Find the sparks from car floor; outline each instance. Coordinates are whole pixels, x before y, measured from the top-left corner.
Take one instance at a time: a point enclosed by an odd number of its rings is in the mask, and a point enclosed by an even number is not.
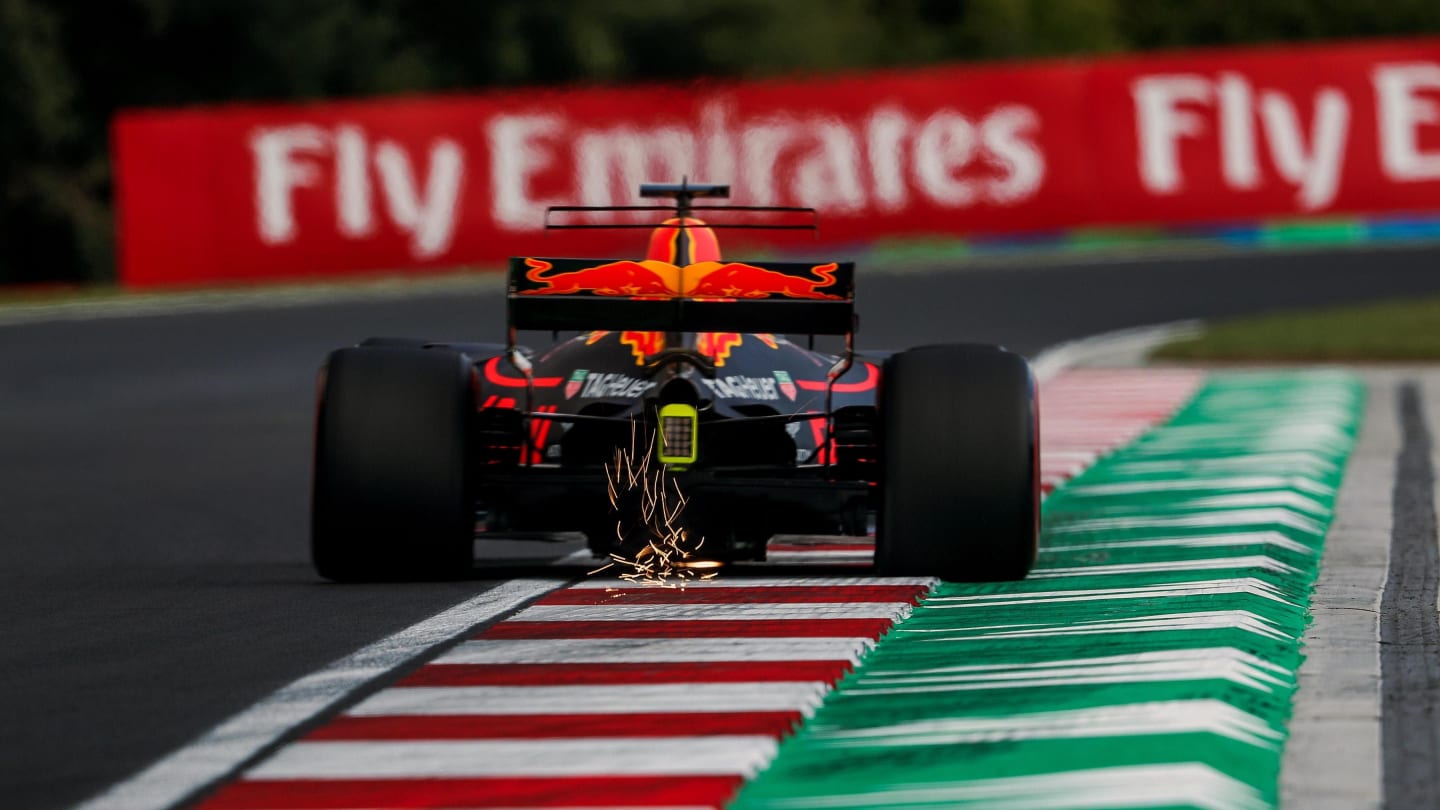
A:
[[[617,551],[610,553],[610,562],[588,573],[594,575],[618,566],[622,571],[618,578],[627,582],[648,585],[682,587],[686,581],[713,579],[719,572],[714,570],[722,565],[717,561],[693,558],[705,544],[702,536],[691,534],[678,522],[687,502],[677,483],[663,464],[653,464],[655,434],[651,433],[643,450],[639,448],[639,438],[633,426],[629,448],[616,448],[613,462],[605,466],[608,498],[616,516]],[[636,506],[628,509],[621,506],[623,500],[633,500]],[[627,529],[626,517],[633,521]]]

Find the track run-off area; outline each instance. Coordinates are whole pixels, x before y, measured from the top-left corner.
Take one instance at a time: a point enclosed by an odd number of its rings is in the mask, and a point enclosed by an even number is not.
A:
[[[516,613],[463,631],[379,690],[334,696],[341,711],[287,718],[298,727],[229,751],[239,774],[205,772],[206,754],[224,750],[221,740],[204,741],[90,804],[94,808],[135,806],[229,776],[199,799],[203,808],[476,807],[1045,807],[1274,807],[1309,593],[1364,394],[1354,376],[1331,372],[1223,374],[1157,370],[1074,370],[1042,386],[1042,465],[1048,490],[1041,562],[1026,582],[980,586],[846,575],[785,576],[785,565],[867,566],[869,546],[795,541],[780,545],[769,563],[738,566],[715,581],[677,589],[635,587],[599,576],[545,584]]]

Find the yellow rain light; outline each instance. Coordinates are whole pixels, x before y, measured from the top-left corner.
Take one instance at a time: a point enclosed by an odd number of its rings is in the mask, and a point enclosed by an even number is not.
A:
[[[662,406],[659,412],[660,438],[657,448],[657,458],[661,463],[677,467],[682,469],[694,463],[698,457],[698,412],[693,405],[673,403]]]

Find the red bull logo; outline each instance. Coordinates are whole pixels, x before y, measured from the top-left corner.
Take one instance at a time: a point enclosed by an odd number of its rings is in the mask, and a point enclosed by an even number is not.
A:
[[[689,297],[712,298],[756,299],[777,296],[808,299],[840,300],[841,296],[820,291],[835,284],[836,262],[811,267],[812,277],[799,276],[743,263],[728,262],[724,263],[707,263],[715,266],[707,268],[702,264],[686,268],[686,276],[692,270],[704,268],[694,283],[685,293]]]
[[[675,285],[669,280],[679,273],[679,268],[664,262],[620,260],[572,271],[551,273],[554,264],[540,259],[527,258],[524,263],[531,268],[525,275],[528,280],[545,286],[541,288],[523,291],[528,295],[569,295],[585,293],[606,296],[651,297],[674,297]]]
[[[700,262],[682,267],[662,261],[648,259],[642,261],[620,260],[569,271],[553,272],[553,264],[542,259],[526,258],[525,263],[530,269],[525,275],[526,279],[543,287],[521,291],[526,295],[569,295],[584,294],[646,298],[762,299],[772,297],[830,300],[842,299],[841,295],[822,292],[836,284],[837,263],[813,266],[807,274],[793,274],[740,262]]]

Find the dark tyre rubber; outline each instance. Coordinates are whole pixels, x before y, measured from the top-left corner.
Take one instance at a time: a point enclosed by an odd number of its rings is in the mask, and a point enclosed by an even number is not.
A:
[[[474,487],[467,459],[468,427],[474,413],[470,360],[463,355],[447,351],[378,347],[343,349],[330,354],[318,408],[312,500],[312,560],[319,575],[336,581],[364,581],[449,578],[466,575],[472,566],[475,517]]]
[[[882,482],[876,541],[876,570],[884,575],[935,576],[948,581],[1003,581],[1024,579],[1035,561],[1039,526],[1038,417],[1034,380],[1026,361],[1016,354],[985,345],[929,346],[895,354],[885,362],[880,395]]]

